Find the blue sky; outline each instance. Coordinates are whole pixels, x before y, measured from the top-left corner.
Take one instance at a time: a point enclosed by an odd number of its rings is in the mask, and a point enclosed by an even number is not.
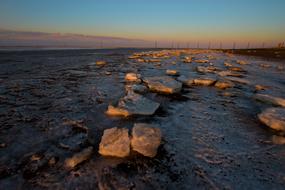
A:
[[[180,0],[73,0],[0,0],[0,28],[17,30],[49,32],[74,33],[93,35],[113,36],[154,40],[172,40],[181,41],[185,40],[242,41],[273,41],[284,40],[285,28],[285,0]]]

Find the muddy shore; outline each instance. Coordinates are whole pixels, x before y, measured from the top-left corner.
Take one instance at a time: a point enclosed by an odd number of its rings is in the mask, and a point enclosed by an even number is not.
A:
[[[115,50],[56,50],[34,51],[0,51],[0,189],[151,189],[283,189],[285,184],[285,146],[271,142],[274,135],[284,136],[278,132],[269,128],[260,122],[257,115],[270,106],[253,98],[258,92],[285,98],[285,62],[280,59],[270,61],[266,58],[232,54],[219,51],[195,50],[185,51],[181,50],[168,56],[157,58],[151,54],[143,56],[144,62],[129,58],[133,53],[151,51],[151,49],[117,49]],[[240,68],[240,80],[232,81],[235,86],[225,89],[220,89],[214,86],[183,86],[180,93],[169,95],[148,91],[144,96],[153,101],[160,103],[159,109],[151,116],[112,117],[105,114],[107,107],[126,95],[124,77],[128,72],[140,73],[143,77],[164,76],[167,69],[177,70],[183,76],[195,78],[212,77],[210,78],[222,79],[217,73],[229,69],[224,63]],[[148,158],[133,152],[126,158],[103,157],[97,151],[104,130],[112,127],[127,128],[131,129],[134,123],[138,122],[154,124],[161,128],[163,141],[155,158]],[[64,160],[90,146],[95,150],[91,157],[71,170],[64,168]],[[186,63],[185,56],[194,56],[192,63]],[[206,72],[197,72],[198,65],[207,68]],[[106,61],[106,65],[97,65],[96,61]],[[263,85],[265,89],[257,90],[255,85]],[[209,61],[204,63],[197,62],[205,59]],[[248,64],[239,64],[240,59]],[[216,69],[209,69],[209,65]]]

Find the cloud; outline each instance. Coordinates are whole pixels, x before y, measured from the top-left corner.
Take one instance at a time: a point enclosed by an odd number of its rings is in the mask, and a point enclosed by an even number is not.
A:
[[[42,32],[20,31],[16,31],[4,29],[0,29],[0,46],[41,46],[46,47],[44,46],[51,47],[79,47],[94,48],[98,48],[105,47],[103,48],[116,47],[148,47],[152,42],[147,41],[138,39],[131,39],[118,37],[98,36],[87,35],[67,33],[63,34],[64,33],[50,33]]]

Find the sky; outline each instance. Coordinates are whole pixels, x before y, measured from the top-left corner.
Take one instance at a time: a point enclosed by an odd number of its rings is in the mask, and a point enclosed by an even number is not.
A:
[[[54,33],[68,33],[101,36],[119,37],[144,40],[182,43],[186,42],[195,43],[207,43],[211,41],[213,44],[221,42],[226,43],[237,43],[244,44],[248,42],[255,43],[274,43],[285,40],[285,0],[0,0],[0,28],[19,31],[28,31]]]

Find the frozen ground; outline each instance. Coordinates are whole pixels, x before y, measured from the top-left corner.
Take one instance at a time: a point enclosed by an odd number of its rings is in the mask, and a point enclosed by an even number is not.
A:
[[[148,51],[144,50],[118,49],[116,50],[64,50],[0,52],[0,189],[106,189],[252,189],[284,189],[285,181],[285,147],[271,142],[272,136],[278,134],[258,121],[257,115],[269,105],[257,101],[252,98],[256,92],[255,84],[267,87],[262,93],[285,98],[285,64],[281,61],[270,62],[259,58],[231,55],[220,52],[179,52],[176,56],[172,55],[168,58],[159,58],[160,62],[139,62],[135,59],[127,59],[133,52]],[[183,87],[181,94],[171,95],[164,95],[148,92],[145,96],[161,104],[159,109],[153,116],[135,116],[124,118],[107,116],[105,112],[109,104],[117,100],[125,95],[125,74],[129,72],[139,73],[144,77],[165,75],[166,69],[176,69],[183,75],[194,78],[205,77],[218,77],[217,72],[200,73],[196,71],[196,66],[208,66],[210,62],[218,71],[227,70],[226,62],[243,69],[242,78],[248,82],[247,84],[235,82],[235,87],[223,90],[210,86],[201,86]],[[98,146],[104,129],[115,127],[124,127],[131,128],[135,122],[144,122],[158,125],[163,132],[163,142],[156,157],[152,159],[141,156],[133,152],[131,156],[123,159],[103,157],[98,154]],[[91,158],[70,171],[63,167],[64,160],[88,146],[93,146],[95,151]],[[194,61],[190,63],[183,63],[184,56],[194,56]],[[196,63],[195,59],[208,59],[209,63]],[[105,66],[96,66],[96,61],[107,61]],[[244,65],[237,64],[236,60],[243,60],[250,64]]]

